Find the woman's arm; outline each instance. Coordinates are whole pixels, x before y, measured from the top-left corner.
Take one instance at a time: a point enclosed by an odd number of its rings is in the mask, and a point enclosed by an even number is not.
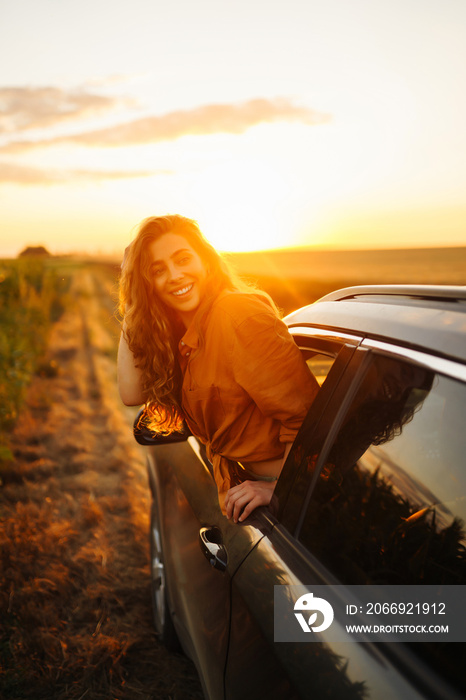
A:
[[[120,337],[117,366],[118,374],[118,385],[121,399],[126,406],[136,406],[144,403],[144,399],[142,395],[141,378],[141,370],[136,366],[133,354],[129,348],[125,335],[124,326]]]

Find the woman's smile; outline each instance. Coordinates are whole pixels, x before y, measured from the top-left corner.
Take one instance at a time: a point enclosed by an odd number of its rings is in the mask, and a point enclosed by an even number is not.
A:
[[[158,238],[149,246],[148,251],[151,259],[150,268],[150,273],[156,293],[165,304],[175,310],[178,316],[187,327],[190,323],[203,297],[205,283],[208,275],[206,267],[201,257],[192,247],[183,235],[172,233],[165,233]]]
[[[180,289],[173,291],[172,294],[178,297],[184,296],[192,290],[193,286],[194,283],[191,283],[191,284]]]

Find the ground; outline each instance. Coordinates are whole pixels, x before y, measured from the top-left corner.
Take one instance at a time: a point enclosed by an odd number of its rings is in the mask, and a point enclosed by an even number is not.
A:
[[[113,277],[102,268],[83,267],[73,274],[70,306],[53,328],[47,355],[29,389],[26,405],[11,438],[15,460],[0,475],[0,698],[54,700],[146,699],[183,700],[203,698],[193,665],[184,656],[169,654],[155,639],[151,621],[148,534],[149,495],[142,448],[135,443],[130,429],[135,410],[122,407],[116,387],[115,350],[118,328],[114,318]]]

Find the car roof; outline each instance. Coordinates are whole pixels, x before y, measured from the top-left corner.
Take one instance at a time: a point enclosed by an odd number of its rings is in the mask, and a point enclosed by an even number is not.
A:
[[[441,356],[466,362],[466,286],[388,285],[374,285],[343,288],[329,294],[312,304],[290,314],[284,319],[289,327],[310,326],[353,333],[366,337],[382,340],[425,351]]]

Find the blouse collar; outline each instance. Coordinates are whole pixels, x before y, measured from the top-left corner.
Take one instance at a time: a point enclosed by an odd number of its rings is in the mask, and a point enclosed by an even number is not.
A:
[[[204,313],[204,309],[200,307],[196,313],[191,323],[186,330],[179,343],[178,348],[181,355],[183,357],[189,356],[192,350],[194,350],[198,348],[200,344],[200,335],[201,331],[200,328],[199,317]],[[214,300],[210,308],[214,306],[216,302],[231,292],[227,290],[223,290]]]

